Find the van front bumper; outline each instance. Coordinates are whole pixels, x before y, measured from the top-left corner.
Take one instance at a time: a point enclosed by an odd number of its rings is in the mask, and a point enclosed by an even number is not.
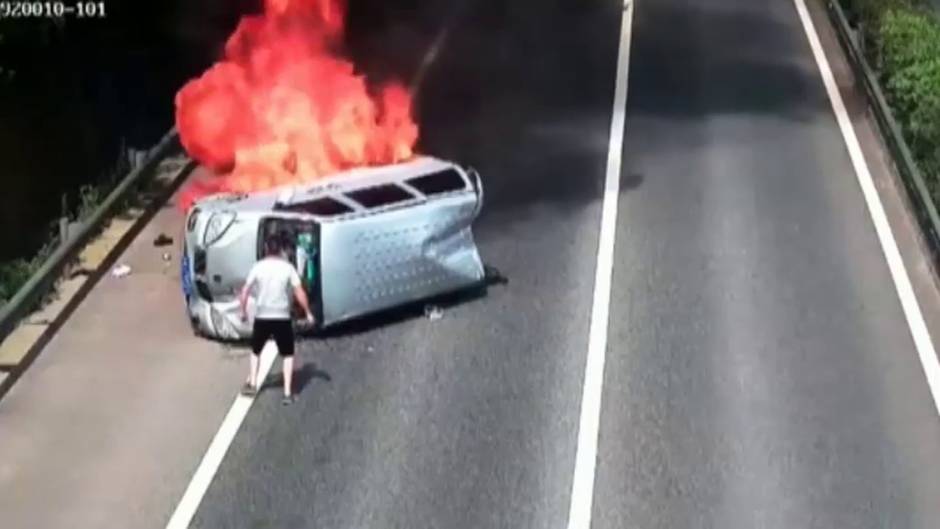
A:
[[[239,304],[237,300],[226,302],[211,302],[201,299],[197,294],[189,298],[188,313],[195,332],[200,335],[225,340],[240,340],[248,338],[251,333],[250,323],[243,321],[241,317]]]

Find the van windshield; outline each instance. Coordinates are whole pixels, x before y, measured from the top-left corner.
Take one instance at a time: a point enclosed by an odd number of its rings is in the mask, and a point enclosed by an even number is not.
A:
[[[319,224],[309,220],[273,217],[264,219],[261,224],[258,251],[258,259],[263,258],[266,241],[275,240],[284,253],[284,257],[295,267],[301,279],[303,287],[311,301],[312,309],[319,319],[322,309],[319,304],[320,293],[319,266],[320,238]],[[298,312],[295,316],[299,318],[303,316]]]

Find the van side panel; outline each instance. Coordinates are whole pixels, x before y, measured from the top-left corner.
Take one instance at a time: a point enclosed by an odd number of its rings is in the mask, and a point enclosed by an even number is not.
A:
[[[324,326],[395,306],[478,284],[484,277],[483,266],[472,236],[471,226],[477,212],[477,194],[470,192],[432,199],[421,204],[321,224],[321,259]]]

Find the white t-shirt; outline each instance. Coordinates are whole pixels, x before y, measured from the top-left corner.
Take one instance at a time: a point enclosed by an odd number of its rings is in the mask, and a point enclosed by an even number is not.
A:
[[[250,271],[246,283],[250,292],[254,291],[256,302],[256,311],[255,318],[270,319],[290,319],[293,296],[293,289],[301,285],[301,280],[295,268],[287,261],[281,258],[273,257],[267,257],[257,262]]]

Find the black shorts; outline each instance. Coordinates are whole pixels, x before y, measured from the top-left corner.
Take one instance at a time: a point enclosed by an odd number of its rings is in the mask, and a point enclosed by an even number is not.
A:
[[[294,355],[295,342],[292,321],[288,319],[255,319],[253,326],[251,341],[252,352],[256,355],[260,353],[268,339],[273,338],[277,346],[280,356],[289,357]]]

